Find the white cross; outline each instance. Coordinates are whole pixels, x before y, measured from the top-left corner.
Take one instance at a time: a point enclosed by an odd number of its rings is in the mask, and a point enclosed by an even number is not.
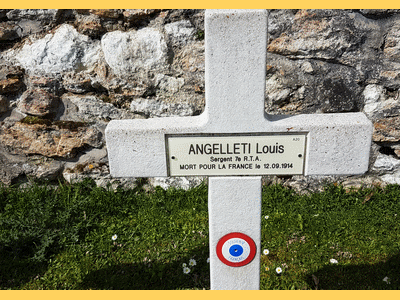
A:
[[[207,10],[205,17],[205,83],[206,103],[205,110],[200,116],[163,118],[142,120],[125,120],[111,121],[105,130],[111,175],[115,177],[152,177],[182,175],[209,175],[209,225],[210,247],[211,289],[259,289],[261,230],[261,175],[270,174],[339,175],[361,174],[367,171],[373,124],[361,113],[296,115],[292,116],[269,116],[264,113],[267,34],[267,10]],[[230,249],[227,241],[224,252],[231,264],[222,261],[217,249],[218,243],[225,235],[238,232],[246,235],[255,242],[256,250],[254,258],[242,267],[231,266],[236,260],[243,260],[239,254],[248,250],[248,245],[242,244]],[[271,154],[262,151],[263,142],[279,148],[286,154]],[[253,161],[257,145],[260,161]],[[210,161],[211,157],[223,159],[214,163]],[[229,160],[238,158],[240,166]],[[212,166],[207,170],[205,160]],[[225,164],[226,170],[217,169]],[[245,155],[249,161],[244,165]]]

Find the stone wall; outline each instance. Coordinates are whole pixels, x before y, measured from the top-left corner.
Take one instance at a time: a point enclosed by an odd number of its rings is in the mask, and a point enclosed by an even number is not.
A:
[[[113,184],[129,186],[135,184],[135,179],[114,180],[109,175],[104,130],[109,120],[120,119],[199,115],[204,107],[204,10],[120,9],[110,10],[10,10],[2,9],[0,16],[0,181],[6,184],[47,180],[64,180],[71,181],[86,177],[93,177],[99,185]],[[400,10],[271,10],[269,20],[269,29],[265,110],[271,114],[328,113],[362,111],[373,121],[375,127],[371,152],[370,170],[365,176],[339,177],[319,177],[265,178],[266,181],[280,181],[295,188],[306,190],[321,186],[321,181],[336,181],[353,186],[400,182]],[[155,178],[149,180],[153,185],[190,187],[201,182],[201,178]]]

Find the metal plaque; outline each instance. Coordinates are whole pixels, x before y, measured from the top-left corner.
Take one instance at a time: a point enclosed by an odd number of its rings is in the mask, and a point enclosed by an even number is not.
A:
[[[246,175],[298,175],[303,174],[304,170],[306,139],[306,133],[300,133],[296,134],[242,135],[212,135],[206,136],[182,135],[178,136],[174,135],[166,135],[167,159],[169,176],[213,176]]]

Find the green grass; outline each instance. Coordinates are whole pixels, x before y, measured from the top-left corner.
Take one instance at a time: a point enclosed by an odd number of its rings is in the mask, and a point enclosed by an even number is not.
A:
[[[132,190],[116,190],[100,188],[89,180],[72,185],[60,185],[57,189],[35,186],[26,189],[0,187],[0,289],[209,289],[208,234],[207,184],[187,191],[175,189],[164,190],[159,187],[148,193],[140,187]],[[262,251],[267,248],[270,254],[261,256],[261,289],[400,289],[400,213],[400,188],[396,185],[380,188],[347,191],[340,186],[330,185],[323,192],[307,195],[300,195],[279,185],[263,187],[262,220]],[[182,265],[191,259],[196,261],[189,274],[184,274]],[[275,270],[279,266],[283,271],[279,276]],[[384,277],[389,277],[390,284],[383,281]],[[336,259],[338,264],[331,263],[330,259]],[[111,240],[116,233],[117,240]]]

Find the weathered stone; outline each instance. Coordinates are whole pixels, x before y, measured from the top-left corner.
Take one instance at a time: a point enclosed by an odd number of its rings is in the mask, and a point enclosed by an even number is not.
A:
[[[134,114],[131,113],[122,109],[118,109],[110,103],[105,103],[95,96],[83,96],[63,94],[63,101],[67,100],[73,103],[77,108],[77,112],[76,114],[79,119],[90,122],[94,120],[101,120],[108,121],[114,119],[127,119],[134,118]]]
[[[157,13],[158,12],[162,10],[158,9],[126,9],[125,11],[124,9],[123,15],[126,21],[133,23],[145,19],[153,14]]]
[[[400,115],[400,104],[398,100],[399,95],[398,92],[394,93],[394,97],[386,98],[388,97],[386,89],[382,86],[378,85],[368,85],[364,90],[363,94],[365,103],[363,111],[369,118],[373,120],[380,119],[388,117],[392,117]]]
[[[396,9],[360,9],[360,12],[364,15],[368,17],[386,18],[394,14],[396,14],[400,13],[400,10]]]
[[[374,123],[373,142],[399,142],[400,140],[400,117],[392,117],[388,118],[379,120]]]
[[[106,18],[117,19],[121,16],[121,10],[115,9],[90,9],[89,12],[98,16],[102,18]]]
[[[7,41],[14,40],[18,38],[19,38],[18,31],[18,27],[12,24],[4,23],[0,23],[0,42],[3,41]]]
[[[162,74],[158,74],[155,79],[155,83],[157,90],[158,90],[162,93],[172,94],[176,93],[183,87],[184,83],[184,79],[182,78],[176,78],[169,76],[164,75]]]
[[[44,28],[43,24],[44,23],[39,20],[35,19],[29,20],[31,19],[23,19],[19,21],[18,20],[17,25],[19,29],[17,32],[20,38],[24,38],[30,36],[30,35],[39,34],[43,33]]]
[[[5,97],[2,95],[0,95],[0,114],[8,111],[9,107],[9,100]]]
[[[293,60],[280,55],[269,53],[268,58],[266,89],[266,108],[268,113],[275,114],[293,114],[304,113],[327,112],[332,113],[341,112],[358,111],[363,106],[362,89],[359,84],[360,79],[359,75],[355,69],[345,66],[312,59],[308,60]],[[306,67],[307,72],[303,72]]]
[[[5,146],[0,143],[0,182],[4,184],[9,185],[15,183],[18,179],[24,175],[24,170],[23,166],[26,162],[26,158],[25,155],[18,155],[12,154],[7,150]]]
[[[55,160],[51,160],[45,162],[38,167],[35,172],[35,177],[38,179],[54,180],[58,178],[60,175],[63,169],[63,163],[59,161]]]
[[[101,169],[105,168],[106,171],[108,171],[107,164],[108,161],[107,156],[107,149],[104,147],[100,148],[96,148],[88,149],[81,155],[76,159],[72,161],[67,161],[65,164],[65,171],[72,173],[83,173],[84,170],[92,172],[94,168],[92,167],[98,167],[97,169]]]
[[[0,182],[6,185],[9,185],[15,183],[15,180],[20,176],[24,174],[23,167],[22,169],[22,164],[18,163],[10,163],[6,161],[5,162],[1,156],[0,157]]]
[[[280,74],[279,73],[275,73],[266,80],[266,99],[272,106],[276,106],[276,105],[280,106],[284,101],[286,101],[289,96],[290,92],[291,94],[291,89],[286,86],[288,86],[285,81],[286,81],[284,77]]]
[[[21,50],[12,51],[7,55],[15,57],[19,64],[23,66],[30,74],[34,75],[46,73],[59,73],[64,71],[73,70],[79,71],[85,68],[89,65],[95,64],[99,60],[100,50],[100,45],[98,41],[92,41],[88,36],[78,33],[75,28],[70,25],[63,24],[53,33],[47,34],[44,38],[25,43]]]
[[[395,158],[394,157],[382,154],[379,154],[373,166],[372,171],[377,172],[381,174],[389,172],[392,172],[396,171],[400,169],[400,160]]]
[[[289,29],[292,25],[295,14],[297,10],[283,9],[280,9],[276,10],[272,10],[269,12],[268,23],[268,30],[269,40],[273,40],[277,38],[285,31]]]
[[[147,117],[155,117],[178,116],[189,116],[193,115],[194,111],[193,107],[186,103],[169,103],[162,101],[160,101],[149,99],[138,98],[133,100],[130,107],[131,111],[137,114],[141,114]]]
[[[59,103],[59,99],[54,95],[41,88],[33,88],[35,89],[30,89],[24,92],[18,105],[21,112],[26,113],[30,115],[40,116],[44,116],[55,112]]]
[[[78,18],[75,22],[78,32],[89,36],[93,38],[95,38],[101,36],[105,31],[101,23],[100,17],[99,17],[95,15],[89,15],[87,16],[83,16],[82,18]]]
[[[312,58],[328,60],[336,60],[346,62],[350,59],[345,54],[350,51],[365,40],[370,37],[369,33],[375,31],[379,32],[379,27],[374,23],[358,14],[342,13],[336,10],[301,10],[297,12],[289,29],[273,40],[268,46],[268,51],[282,55],[298,58]],[[371,39],[375,40],[381,38],[375,34]],[[378,48],[376,44],[374,48]]]
[[[169,38],[172,43],[172,45],[179,45],[179,46],[187,44],[190,40],[194,40],[194,34],[196,30],[188,20],[184,20],[176,22],[165,25],[165,30]]]
[[[164,189],[168,189],[169,187],[173,187],[179,189],[189,190],[190,189],[198,186],[204,182],[205,178],[200,176],[198,177],[157,177],[149,178],[149,181],[150,185],[155,186],[159,186],[163,188]]]
[[[137,31],[124,32],[118,31],[110,32],[104,35],[101,40],[101,43],[105,58],[107,62],[116,75],[122,75],[129,76],[140,70],[140,69],[150,71],[162,70],[166,68],[167,52],[167,45],[162,34],[158,30],[151,28],[144,28]]]
[[[324,102],[322,110],[326,113],[343,112],[349,112],[358,110],[357,101],[359,98],[357,94],[357,88],[351,88],[351,86],[356,84],[353,82],[346,82],[341,78],[328,78],[323,81],[323,96],[321,100]]]
[[[59,157],[70,158],[75,156],[78,149],[88,146],[93,147],[100,147],[102,144],[100,131],[93,127],[79,126],[80,124],[72,123],[70,124],[65,121],[50,125],[42,124],[26,124],[18,122],[9,128],[3,128],[0,132],[0,140],[1,144],[12,149],[14,153],[29,155],[37,154],[49,157]]]
[[[7,78],[9,79],[0,80],[0,94],[9,94],[18,92],[22,87],[23,86],[23,82],[20,79],[16,78]]]
[[[27,19],[45,21],[50,22],[55,20],[57,15],[58,10],[56,9],[14,9],[6,13],[8,19],[13,20]]]
[[[76,80],[76,78],[72,78],[74,79],[64,77],[63,86],[64,87],[66,91],[71,92],[77,94],[81,94],[89,92],[93,90],[92,83],[91,85],[92,82],[90,78],[81,78],[80,80]]]
[[[204,82],[205,61],[204,50],[204,42],[196,42],[191,44],[184,47],[177,53],[173,63],[173,66],[179,70],[186,72],[197,73],[197,76],[201,77]]]
[[[396,20],[398,21],[393,22],[388,32],[386,37],[383,51],[386,58],[396,62],[398,62],[400,58],[400,21]]]
[[[18,79],[22,80],[22,79],[24,75],[24,70],[18,66],[8,65],[1,65],[0,68],[0,80],[9,79]]]
[[[380,175],[380,179],[384,182],[388,184],[400,184],[400,172],[395,172],[392,174],[385,174],[381,176]]]
[[[32,88],[38,88],[46,91],[55,95],[60,95],[64,92],[63,89],[62,85],[60,83],[61,78],[58,76],[53,77],[35,76],[32,76],[28,77],[28,85]]]

